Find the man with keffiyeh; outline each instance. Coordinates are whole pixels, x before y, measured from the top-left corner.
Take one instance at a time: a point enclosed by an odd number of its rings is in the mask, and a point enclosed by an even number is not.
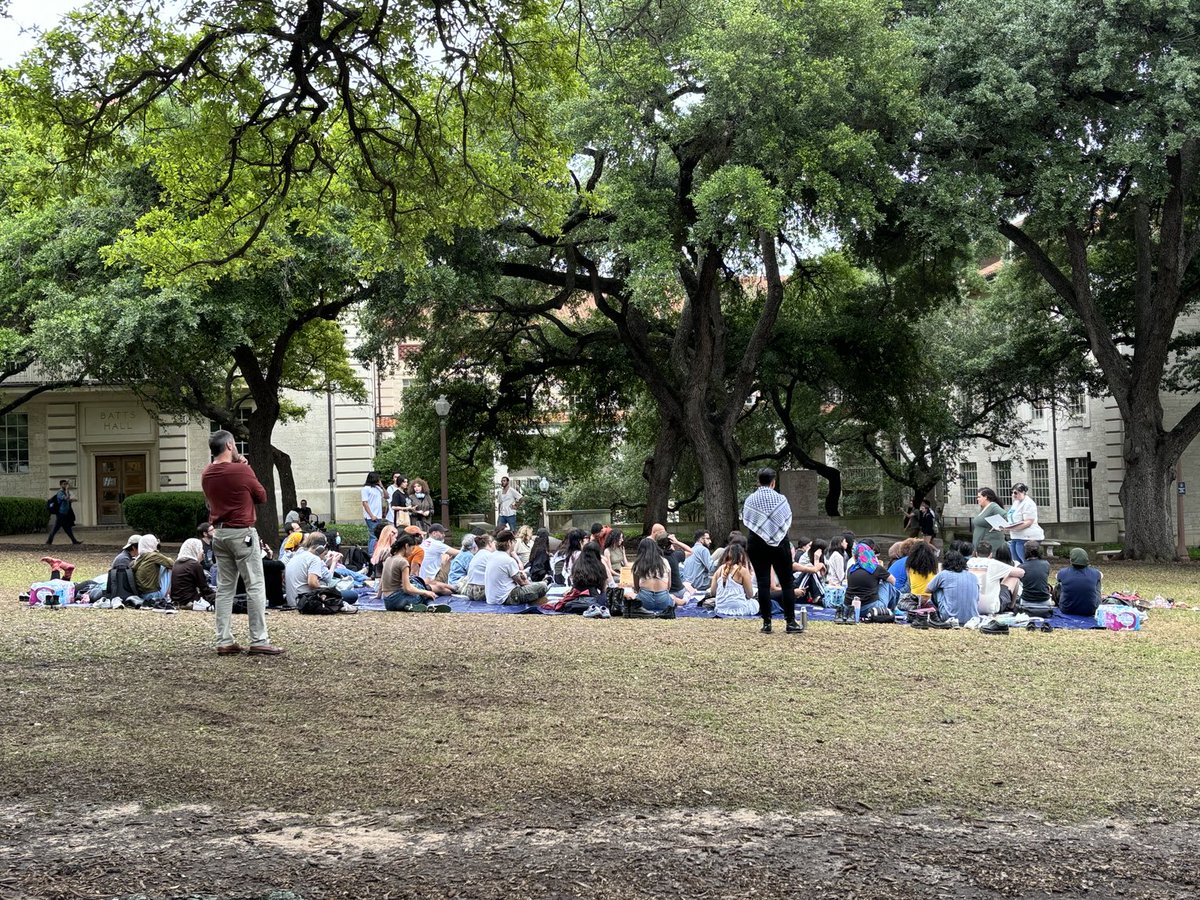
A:
[[[748,531],[747,552],[757,580],[759,607],[763,619],[762,634],[772,633],[771,572],[773,568],[781,588],[781,602],[785,616],[787,633],[800,633],[803,629],[795,620],[795,593],[790,589],[792,576],[790,547],[787,538],[792,519],[792,512],[786,498],[775,490],[776,474],[771,468],[762,468],[758,474],[759,488],[746,498],[742,512],[742,520]]]

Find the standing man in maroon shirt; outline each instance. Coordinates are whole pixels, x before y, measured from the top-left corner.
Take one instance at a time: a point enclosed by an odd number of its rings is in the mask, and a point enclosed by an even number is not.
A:
[[[230,432],[221,429],[210,436],[209,443],[213,461],[203,472],[201,482],[215,530],[212,545],[218,572],[216,596],[217,649],[219,655],[239,654],[243,648],[234,641],[232,630],[232,608],[239,574],[245,584],[250,632],[249,655],[278,655],[285,651],[270,644],[265,618],[266,594],[259,538],[255,529],[256,517],[255,504],[266,502],[266,492],[241,454],[237,452],[235,440]]]

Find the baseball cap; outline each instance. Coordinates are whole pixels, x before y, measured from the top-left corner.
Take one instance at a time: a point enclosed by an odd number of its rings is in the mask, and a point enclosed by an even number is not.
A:
[[[413,525],[405,526],[404,532],[411,535],[423,535],[422,530],[417,526]]]
[[[132,534],[127,540],[123,548],[124,549],[129,549],[132,547],[137,546],[140,541],[142,536],[138,534]]]
[[[439,523],[434,523],[429,526],[429,533],[437,532],[442,534],[446,534],[446,530],[445,526]]]

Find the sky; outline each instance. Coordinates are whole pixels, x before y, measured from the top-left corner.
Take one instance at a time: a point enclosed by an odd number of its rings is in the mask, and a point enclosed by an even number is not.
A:
[[[48,28],[55,25],[65,13],[80,4],[83,0],[9,0],[8,18],[0,18],[0,65],[6,66],[15,63],[23,53],[31,49],[34,43],[33,35],[21,31],[33,27]]]

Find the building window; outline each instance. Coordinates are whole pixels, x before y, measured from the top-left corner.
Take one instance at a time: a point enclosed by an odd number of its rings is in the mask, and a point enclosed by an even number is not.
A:
[[[1088,462],[1086,458],[1067,458],[1067,469],[1069,488],[1069,505],[1073,508],[1085,508],[1089,507],[1087,486],[1088,482]]]
[[[1031,499],[1040,507],[1048,507],[1051,503],[1048,461],[1044,459],[1029,459],[1027,463],[1028,476]]]
[[[9,413],[0,418],[0,472],[11,474],[23,474],[29,472],[29,443],[28,416],[24,413]]]
[[[1002,499],[1007,497],[1011,494],[1012,480],[1012,472],[1011,461],[998,461],[992,463],[992,475],[994,483],[993,489]]]
[[[236,420],[244,427],[253,411],[253,407],[241,406],[235,409],[235,414]],[[238,453],[244,456],[248,455],[248,442],[237,438],[236,443],[236,448]],[[210,420],[210,434],[222,429],[221,425],[214,421]]]
[[[1045,417],[1045,407],[1039,403],[1034,403],[1031,407],[1031,421],[1042,421]]]
[[[1067,406],[1067,412],[1070,417],[1083,418],[1087,412],[1087,397],[1086,393],[1081,392],[1072,396],[1069,400]]]
[[[962,463],[960,469],[961,501],[964,505],[974,503],[979,490],[978,477],[978,468],[976,463]]]

